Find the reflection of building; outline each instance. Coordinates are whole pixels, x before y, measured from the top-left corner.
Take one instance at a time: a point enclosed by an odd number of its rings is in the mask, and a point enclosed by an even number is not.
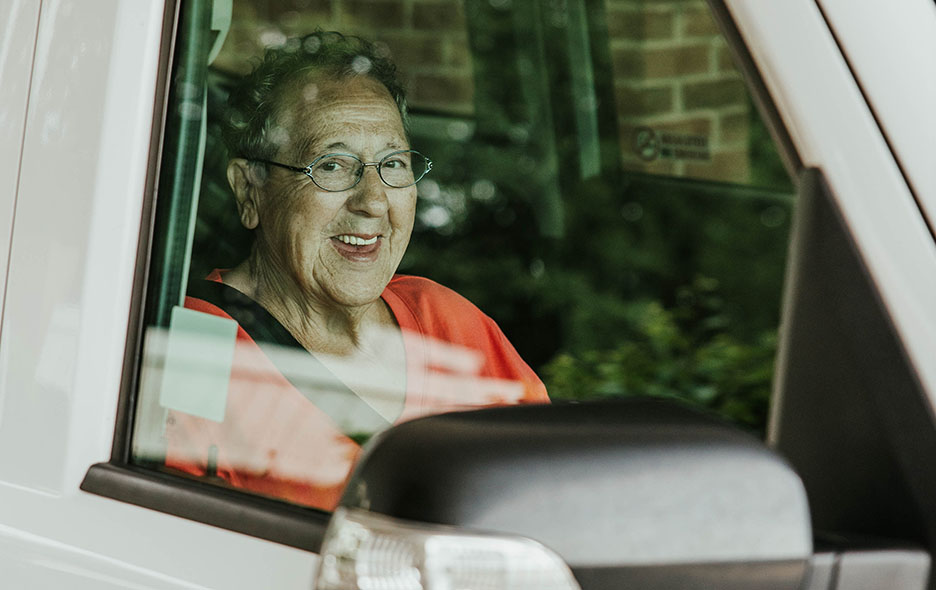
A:
[[[613,69],[622,159],[626,169],[743,183],[749,176],[748,142],[750,107],[739,72],[735,69],[727,48],[703,0],[604,0]],[[244,71],[265,44],[273,44],[318,28],[358,34],[383,42],[403,73],[413,107],[456,115],[471,115],[474,110],[474,76],[463,0],[234,0],[234,27],[215,65],[230,71]],[[641,142],[640,131],[650,129],[656,137],[658,153],[648,158],[654,146]],[[510,18],[511,0],[490,1],[491,5],[505,8],[505,18]]]
[[[623,162],[628,169],[738,182],[748,178],[748,136],[749,106],[744,85],[705,3],[700,0],[680,0],[664,2],[649,2],[645,0],[606,0],[617,99]],[[650,157],[654,137],[640,137],[649,130],[655,131],[658,157]],[[705,159],[699,148],[704,137],[710,157]],[[672,148],[672,157],[660,156],[659,149]]]
[[[260,53],[262,44],[274,44],[292,36],[302,35],[317,29],[332,30],[361,35],[384,44],[401,71],[413,106],[460,115],[470,114],[473,110],[473,76],[466,23],[462,0],[234,0],[234,26],[216,65],[224,69],[241,72],[249,68],[250,58]]]

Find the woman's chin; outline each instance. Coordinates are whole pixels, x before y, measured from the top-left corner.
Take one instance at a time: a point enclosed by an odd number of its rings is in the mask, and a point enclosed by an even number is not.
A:
[[[390,277],[378,277],[371,274],[349,273],[352,274],[335,284],[327,285],[324,290],[332,301],[339,306],[350,308],[362,307],[373,303],[379,300],[388,282]]]
[[[376,302],[393,276],[396,266],[391,260],[390,251],[386,244],[381,249],[377,240],[378,247],[371,250],[364,248],[353,250],[345,247],[342,252],[338,252],[339,248],[334,248],[332,255],[325,260],[327,272],[315,272],[313,279],[319,290],[327,294],[336,304],[347,307],[359,307]],[[317,271],[326,270],[320,267]]]

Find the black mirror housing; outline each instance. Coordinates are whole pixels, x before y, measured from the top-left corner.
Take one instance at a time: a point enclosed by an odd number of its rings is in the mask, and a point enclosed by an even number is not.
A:
[[[529,537],[551,548],[568,563],[583,589],[622,587],[633,582],[645,587],[708,588],[716,579],[719,588],[798,588],[813,550],[807,499],[800,478],[758,439],[719,420],[677,404],[659,400],[635,399],[581,404],[506,407],[432,416],[400,424],[371,441],[353,474],[341,504],[406,520]]]

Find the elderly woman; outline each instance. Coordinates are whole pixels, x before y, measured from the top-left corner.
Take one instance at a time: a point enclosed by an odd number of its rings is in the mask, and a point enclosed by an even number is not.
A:
[[[226,171],[242,224],[254,233],[251,255],[234,269],[216,271],[200,284],[190,286],[186,307],[238,321],[237,340],[224,420],[220,423],[176,411],[169,413],[167,466],[196,475],[222,479],[226,484],[324,509],[334,508],[363,440],[388,425],[432,412],[507,403],[547,401],[545,388],[491,319],[458,294],[427,279],[395,274],[412,234],[417,198],[416,183],[430,171],[431,160],[411,149],[405,128],[405,99],[393,65],[368,42],[334,33],[317,33],[270,52],[230,96],[230,121],[225,138],[232,156]]]

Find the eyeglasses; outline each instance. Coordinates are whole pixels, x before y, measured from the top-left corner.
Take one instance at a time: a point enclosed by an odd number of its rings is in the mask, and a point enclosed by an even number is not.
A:
[[[251,160],[306,174],[320,189],[331,192],[339,192],[351,189],[359,183],[367,166],[376,166],[378,175],[385,184],[393,188],[406,188],[419,182],[433,167],[430,159],[414,150],[402,150],[390,153],[377,162],[364,162],[354,155],[339,153],[330,153],[319,157],[306,167],[302,168],[267,160],[257,159]]]

